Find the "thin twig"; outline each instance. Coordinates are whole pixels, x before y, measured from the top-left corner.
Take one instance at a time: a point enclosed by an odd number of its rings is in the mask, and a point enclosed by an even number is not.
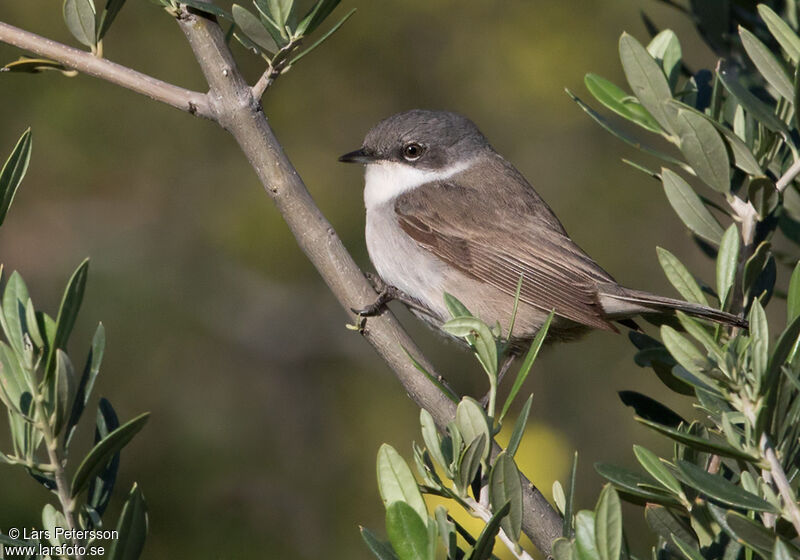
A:
[[[517,544],[509,538],[502,528],[499,531],[498,535],[502,542],[518,560],[534,560],[532,556],[526,551],[520,547],[517,553]],[[464,501],[472,509],[471,513],[488,523],[492,516],[492,514],[490,510],[479,503],[471,497],[467,497]]]
[[[792,524],[799,535],[800,533],[800,509],[793,491],[781,464],[777,457],[774,449],[766,434],[762,434],[760,445],[765,458],[769,464],[771,473],[778,491],[782,498]]]
[[[94,55],[85,51],[79,50],[2,22],[0,22],[0,42],[6,43],[58,62],[67,67],[121,86],[179,109],[204,118],[214,120],[214,114],[204,93],[197,92],[176,86]]]
[[[800,172],[800,160],[798,160],[793,163],[780,179],[776,182],[776,187],[779,192],[783,192],[788,186],[797,176]]]

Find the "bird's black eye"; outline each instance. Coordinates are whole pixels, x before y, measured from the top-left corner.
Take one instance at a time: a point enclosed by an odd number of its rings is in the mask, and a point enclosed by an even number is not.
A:
[[[421,145],[417,143],[413,142],[405,145],[403,149],[403,157],[408,161],[414,161],[420,158],[424,152],[425,148]]]

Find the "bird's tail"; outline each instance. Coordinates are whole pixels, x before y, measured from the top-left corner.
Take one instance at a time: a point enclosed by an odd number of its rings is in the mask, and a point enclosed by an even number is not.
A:
[[[706,319],[717,323],[748,329],[748,321],[742,317],[706,306],[670,298],[660,296],[646,292],[626,288],[616,285],[603,285],[600,291],[600,302],[607,316],[614,318],[625,318],[640,314],[680,311],[697,318]]]

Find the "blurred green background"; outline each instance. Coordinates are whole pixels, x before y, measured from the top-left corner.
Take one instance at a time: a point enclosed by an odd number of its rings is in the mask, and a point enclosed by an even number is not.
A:
[[[383,534],[383,511],[373,473],[379,443],[389,442],[410,457],[411,439],[418,439],[418,411],[393,376],[363,340],[344,326],[349,320],[300,251],[232,139],[214,125],[95,79],[42,75],[0,74],[0,153],[8,153],[24,127],[33,126],[33,163],[0,236],[0,261],[22,273],[38,306],[54,314],[66,279],[84,256],[92,257],[87,298],[70,350],[76,361],[84,357],[95,322],[104,321],[109,342],[96,393],[110,399],[124,420],[144,410],[153,411],[150,423],[122,455],[120,493],[139,481],[149,504],[151,526],[145,558],[234,558],[260,550],[270,558],[369,558],[356,529],[361,523]],[[327,43],[280,79],[264,98],[265,113],[315,199],[361,265],[369,268],[363,237],[362,171],[336,162],[337,156],[359,146],[365,132],[382,117],[414,107],[457,110],[473,118],[499,151],[514,163],[552,206],[576,241],[623,284],[674,296],[659,268],[654,246],[665,246],[708,282],[714,278],[711,264],[700,255],[669,207],[658,183],[619,161],[634,154],[593,123],[563,92],[567,86],[589,101],[581,79],[590,70],[623,85],[616,40],[624,29],[647,41],[639,10],[680,34],[686,60],[694,69],[714,63],[689,23],[655,0],[577,0],[572,2],[384,1],[344,1],[335,16],[357,6],[358,13]],[[596,332],[579,342],[547,349],[525,388],[535,394],[529,434],[520,452],[523,469],[549,498],[553,479],[564,479],[573,450],[580,450],[578,506],[593,505],[602,482],[591,466],[598,460],[633,465],[632,440],[663,449],[620,402],[616,392],[627,388],[662,398],[688,416],[686,404],[664,391],[653,374],[632,364],[633,349],[626,337]],[[129,0],[104,42],[107,58],[192,89],[204,90],[203,80],[182,34],[168,15],[149,2]],[[460,391],[484,394],[485,379],[472,360],[398,309],[401,319],[448,380]],[[17,469],[2,469],[0,528],[37,525],[46,492]],[[3,3],[0,20],[73,45],[54,0]],[[262,71],[258,60],[237,46],[235,53],[252,82]],[[0,62],[14,60],[22,52],[0,45]]]

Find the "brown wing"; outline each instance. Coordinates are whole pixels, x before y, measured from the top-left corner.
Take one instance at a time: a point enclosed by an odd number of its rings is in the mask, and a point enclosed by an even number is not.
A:
[[[597,298],[597,284],[615,281],[570,239],[550,209],[525,182],[524,200],[519,200],[519,191],[504,193],[472,188],[469,183],[481,179],[466,172],[458,177],[458,182],[440,182],[424,185],[398,197],[394,205],[400,227],[419,244],[452,266],[513,296],[522,275],[521,300],[544,311],[554,310],[558,315],[579,323],[605,330],[617,330],[604,317]],[[480,215],[480,219],[467,220],[472,215]]]

